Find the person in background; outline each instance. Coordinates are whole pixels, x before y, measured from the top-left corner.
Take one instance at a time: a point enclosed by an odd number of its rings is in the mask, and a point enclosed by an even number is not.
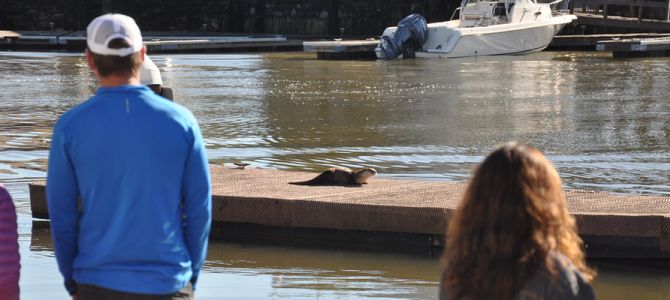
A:
[[[140,83],[139,69],[146,54],[140,31],[132,17],[116,14],[107,14],[96,18],[87,26],[87,47],[85,54],[89,68],[99,81],[99,87],[93,97],[64,113],[54,126],[48,163],[46,192],[56,259],[68,293],[75,299],[192,299],[201,267],[204,263],[211,220],[211,188],[208,162],[200,130],[193,115],[184,107],[162,98]]]
[[[17,219],[15,207],[12,198],[5,188],[0,183],[0,300],[19,300],[19,294],[20,257],[19,252],[17,226]]]
[[[145,85],[157,94],[169,100],[174,101],[172,89],[167,87],[164,87],[160,73],[160,71],[153,61],[149,57],[148,55],[145,55],[144,60],[140,68],[140,84]]]
[[[582,242],[577,233],[575,219],[569,214],[560,179],[555,169],[539,150],[527,145],[516,143],[508,143],[494,150],[476,170],[468,186],[463,199],[448,225],[443,263],[444,268],[440,288],[440,299],[594,299],[595,295],[590,283],[595,275],[595,271],[586,266]]]

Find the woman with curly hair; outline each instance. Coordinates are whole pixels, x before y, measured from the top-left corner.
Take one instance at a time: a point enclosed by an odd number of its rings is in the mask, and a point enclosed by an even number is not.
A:
[[[446,247],[443,259],[444,266],[440,289],[440,299],[596,299],[590,283],[595,275],[595,271],[586,266],[582,242],[577,233],[575,220],[568,212],[559,176],[552,165],[539,150],[527,145],[509,142],[492,152],[477,169],[457,210],[449,222]]]

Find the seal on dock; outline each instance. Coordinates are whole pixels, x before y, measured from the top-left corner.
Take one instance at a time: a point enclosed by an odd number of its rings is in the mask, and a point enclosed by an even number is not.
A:
[[[245,169],[246,166],[250,165],[249,163],[245,163],[240,161],[232,163],[238,168],[236,169]]]
[[[359,186],[367,183],[367,180],[371,177],[377,174],[376,170],[372,168],[365,168],[353,170],[346,168],[329,168],[311,180],[299,182],[289,182],[290,184],[299,185],[309,185],[313,186],[324,185],[355,185]]]

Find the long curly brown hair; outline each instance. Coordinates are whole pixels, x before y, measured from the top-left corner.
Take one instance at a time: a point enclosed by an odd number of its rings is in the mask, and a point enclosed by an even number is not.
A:
[[[525,144],[508,143],[493,151],[476,170],[459,207],[449,222],[446,247],[443,257],[444,268],[440,290],[441,298],[456,299],[512,299],[543,263],[554,276],[556,272],[548,253],[555,251],[567,257],[584,276],[589,283],[595,275],[595,271],[586,266],[582,242],[577,233],[575,220],[568,212],[559,176],[552,165],[539,150]]]

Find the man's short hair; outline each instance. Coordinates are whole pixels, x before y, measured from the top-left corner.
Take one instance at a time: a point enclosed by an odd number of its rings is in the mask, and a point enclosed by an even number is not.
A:
[[[107,77],[111,75],[130,76],[138,73],[142,62],[141,52],[136,52],[126,56],[102,55],[91,52],[93,56],[93,60],[99,75],[103,77]],[[113,49],[119,49],[129,47],[127,40],[119,38],[111,40],[108,44],[108,48]]]

